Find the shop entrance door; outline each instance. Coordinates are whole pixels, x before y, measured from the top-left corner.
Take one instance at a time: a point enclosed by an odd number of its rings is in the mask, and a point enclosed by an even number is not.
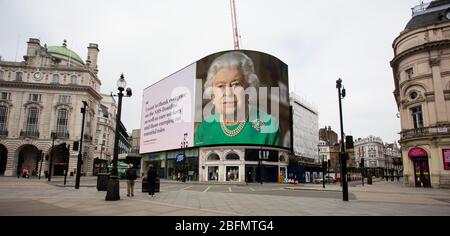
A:
[[[418,187],[431,187],[429,170],[428,159],[426,158],[417,158],[413,160],[414,165],[415,181],[415,186]]]

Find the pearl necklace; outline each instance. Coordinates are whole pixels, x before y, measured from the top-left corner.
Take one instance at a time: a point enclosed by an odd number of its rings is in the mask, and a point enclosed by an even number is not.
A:
[[[242,130],[245,125],[245,122],[241,122],[236,129],[232,130],[228,129],[228,127],[223,123],[225,122],[221,122],[220,121],[222,130],[227,136],[232,137],[233,137],[239,134]]]

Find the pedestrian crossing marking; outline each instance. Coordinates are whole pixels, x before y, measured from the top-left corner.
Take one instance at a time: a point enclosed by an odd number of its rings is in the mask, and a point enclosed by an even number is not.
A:
[[[212,186],[208,186],[203,192],[207,192],[211,187]]]

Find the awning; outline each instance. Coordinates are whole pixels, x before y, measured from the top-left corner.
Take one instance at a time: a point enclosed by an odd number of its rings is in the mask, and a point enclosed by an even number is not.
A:
[[[424,157],[428,157],[427,153],[424,149],[420,148],[413,148],[409,150],[408,155],[409,158]]]

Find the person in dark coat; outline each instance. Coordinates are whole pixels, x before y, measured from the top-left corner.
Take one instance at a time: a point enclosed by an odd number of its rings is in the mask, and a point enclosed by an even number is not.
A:
[[[130,196],[133,197],[134,195],[134,189],[135,181],[137,178],[137,174],[135,169],[133,169],[133,165],[131,164],[129,164],[129,168],[127,170],[125,174],[127,179],[127,196],[130,197]]]
[[[155,168],[150,164],[148,168],[147,174],[148,188],[148,192],[153,198],[155,191],[156,180],[157,174]]]

